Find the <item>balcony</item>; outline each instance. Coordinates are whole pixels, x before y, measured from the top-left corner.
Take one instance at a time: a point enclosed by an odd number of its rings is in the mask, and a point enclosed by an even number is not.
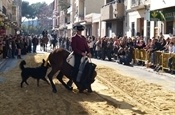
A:
[[[72,11],[72,6],[70,6],[67,10],[67,14],[70,14]]]
[[[112,1],[114,2],[111,2],[105,5],[101,8],[101,20],[105,21],[106,20],[120,19],[123,18],[124,14],[124,3],[120,3],[116,1]]]
[[[53,14],[54,16],[58,16],[59,14],[59,12],[55,10],[54,9]]]
[[[147,7],[150,3],[150,0],[132,0],[131,7],[133,9],[138,10],[136,9],[141,9],[145,8],[145,4]]]
[[[84,21],[84,15],[77,15],[77,13],[74,17],[74,23],[76,23]]]
[[[16,5],[12,5],[12,15],[16,15],[17,9]]]
[[[12,15],[12,21],[15,22],[17,21],[16,15]]]

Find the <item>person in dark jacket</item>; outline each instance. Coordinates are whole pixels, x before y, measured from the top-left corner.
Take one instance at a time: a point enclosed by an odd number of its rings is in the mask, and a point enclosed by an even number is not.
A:
[[[33,48],[33,53],[36,53],[36,49],[38,44],[38,39],[35,35],[33,39],[32,38]]]
[[[151,58],[151,66],[155,66],[156,58],[155,52],[161,49],[161,45],[158,41],[158,40],[154,38],[152,41],[152,47],[149,51]]]

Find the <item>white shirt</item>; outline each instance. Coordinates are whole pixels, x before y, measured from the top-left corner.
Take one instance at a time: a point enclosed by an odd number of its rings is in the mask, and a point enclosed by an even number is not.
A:
[[[171,46],[170,44],[168,48],[169,53],[175,53],[175,45]]]
[[[90,43],[88,43],[89,48],[93,48],[94,44],[94,41],[90,41]]]

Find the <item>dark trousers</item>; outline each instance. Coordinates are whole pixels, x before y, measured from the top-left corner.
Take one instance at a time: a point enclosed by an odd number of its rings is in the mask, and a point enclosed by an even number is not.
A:
[[[30,54],[31,52],[31,46],[30,44],[27,48],[27,50]]]
[[[36,49],[37,45],[33,45],[33,53],[36,53]]]
[[[131,57],[127,56],[120,56],[119,59],[119,61],[121,64],[124,63],[124,65],[129,65],[132,60]]]
[[[16,50],[15,48],[12,48],[12,58],[15,58],[15,54]]]
[[[82,56],[77,54],[74,54],[75,58],[75,62],[72,75],[73,79],[76,79],[79,69],[79,67],[81,60]]]
[[[3,58],[6,58],[7,56],[7,49],[4,45],[3,47]]]
[[[90,48],[90,52],[92,56],[93,58],[94,56],[94,49],[92,48]]]
[[[170,70],[172,69],[173,65],[173,57],[170,57],[168,60],[168,66]]]

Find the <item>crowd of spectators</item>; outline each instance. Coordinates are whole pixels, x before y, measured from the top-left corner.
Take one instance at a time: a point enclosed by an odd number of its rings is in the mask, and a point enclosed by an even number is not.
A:
[[[157,71],[161,70],[160,65],[156,65],[156,51],[160,51],[166,53],[175,53],[175,37],[170,37],[166,38],[165,39],[163,35],[160,36],[151,38],[152,39],[148,38],[146,42],[143,37],[139,36],[135,37],[129,37],[125,36],[121,37],[116,37],[110,38],[105,36],[103,37],[96,38],[93,36],[88,36],[87,39],[88,44],[90,48],[91,53],[93,58],[104,60],[115,61],[121,64],[133,66],[133,64],[141,65],[145,65],[145,62],[137,61],[139,62],[134,62],[134,49],[144,49],[149,55],[149,61],[147,65]],[[72,41],[68,38],[63,38],[59,39],[59,45],[71,51],[70,45],[70,41]],[[168,59],[168,63],[170,70],[171,70],[173,62],[172,58],[170,58]]]
[[[104,60],[113,61],[119,62],[117,63],[127,65],[131,65],[135,64],[134,60],[134,49],[144,49],[149,55],[149,61],[148,63],[149,67],[154,68],[156,71],[160,70],[160,66],[156,64],[156,57],[155,52],[158,51],[169,53],[175,53],[175,37],[171,37],[166,38],[165,39],[163,35],[160,36],[155,38],[144,40],[143,37],[138,37],[140,36],[134,37],[129,37],[125,36],[121,37],[116,37],[110,38],[105,36],[103,37],[96,38],[93,36],[88,36],[87,39],[88,44],[93,58]],[[10,36],[1,36],[0,39],[0,54],[1,52],[3,58],[21,58],[21,55],[24,55],[28,53],[36,53],[36,48],[39,43],[39,40],[37,36],[14,36],[8,35]],[[52,37],[55,39],[50,40],[50,44],[53,49],[60,47],[64,48],[70,51],[71,51],[71,39],[67,37],[61,37],[57,39],[57,37]],[[172,57],[171,56],[168,60],[168,64],[170,71],[172,68],[172,64],[174,64]],[[145,62],[140,62],[139,60],[136,64],[141,65],[145,65]]]
[[[36,46],[38,45],[39,41],[37,37],[38,36],[18,36],[20,35],[15,36],[9,35],[5,35],[0,37],[0,52],[2,56],[2,58],[6,59],[7,58],[17,59],[21,59],[21,55],[26,55],[28,53],[36,53]]]

